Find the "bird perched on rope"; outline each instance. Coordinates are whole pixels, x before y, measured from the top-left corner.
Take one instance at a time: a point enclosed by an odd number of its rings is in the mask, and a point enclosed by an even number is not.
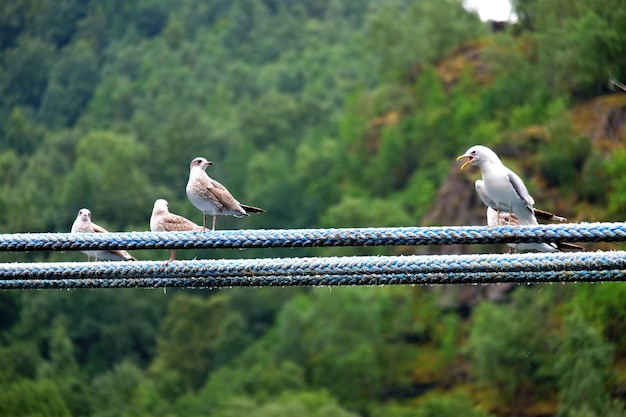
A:
[[[79,211],[77,217],[71,228],[71,233],[109,233],[107,230],[91,221],[91,214],[90,210],[84,208]],[[97,262],[97,260],[123,261],[135,261],[137,260],[124,250],[88,250],[82,252],[88,255],[88,260],[89,262],[93,256]]]
[[[167,201],[163,199],[159,199],[155,201],[150,221],[150,227],[152,232],[171,232],[190,231],[197,232],[203,230],[202,226],[200,226],[191,221],[186,218],[169,212],[169,205]],[[166,264],[174,260],[175,260],[175,249],[172,249],[170,257]]]
[[[240,204],[223,185],[209,177],[205,171],[212,162],[200,157],[191,160],[189,178],[186,188],[186,194],[193,205],[203,213],[203,230],[206,230],[206,215],[213,215],[212,230],[215,230],[216,215],[230,215],[239,218],[250,215],[248,213],[262,213],[266,211],[256,207]]]
[[[487,207],[487,217],[488,225],[538,225],[537,215],[547,220],[565,222],[565,218],[546,212],[534,209],[534,201],[520,177],[504,165],[494,151],[482,145],[477,145],[468,149],[464,154],[459,156],[457,160],[469,158],[461,167],[462,169],[469,165],[477,165],[481,171],[483,179],[475,181],[475,189],[480,198]],[[518,244],[508,244],[512,249],[529,250],[535,250],[545,252],[557,252],[562,250],[570,244],[560,246],[554,243],[520,243]],[[582,248],[572,244],[568,250],[582,250]]]
[[[480,168],[482,175],[482,181],[475,184],[480,197],[486,205],[499,212],[510,212],[514,214],[522,225],[538,225],[534,212],[534,201],[520,177],[503,164],[495,152],[487,147],[478,144],[468,149],[464,154],[457,157],[457,161],[464,158],[469,159],[461,166],[461,170],[468,165],[474,165]]]

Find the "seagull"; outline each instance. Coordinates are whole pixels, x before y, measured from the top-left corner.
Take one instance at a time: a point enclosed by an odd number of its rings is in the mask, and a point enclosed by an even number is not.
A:
[[[189,179],[186,188],[186,194],[193,205],[203,213],[203,231],[206,231],[206,215],[213,215],[212,231],[215,230],[216,215],[231,215],[238,218],[249,216],[249,213],[263,213],[265,210],[255,207],[240,204],[223,185],[209,177],[204,170],[213,163],[201,157],[197,157],[191,161]]]
[[[533,207],[534,202],[522,181],[518,176],[503,165],[497,155],[488,148],[479,145],[471,148],[463,155],[459,156],[457,160],[466,157],[470,159],[460,168],[462,169],[469,164],[478,165],[483,175],[483,179],[475,181],[475,188],[479,197],[487,207],[487,222],[489,226],[506,225],[518,225],[523,224],[513,210],[514,203],[518,208],[523,201],[522,212],[530,219],[528,224],[538,224],[537,218],[544,220],[558,222],[567,222],[566,218]],[[506,243],[513,251],[520,250],[531,250],[543,252],[576,251],[584,250],[579,245],[560,243]],[[487,178],[495,179],[495,183],[506,189],[512,190],[514,196],[519,202],[515,203],[515,200],[507,206],[495,201],[493,194],[489,194],[486,184]],[[495,194],[501,201],[502,195],[508,196],[496,188]],[[500,211],[503,207],[508,211]]]
[[[198,225],[184,217],[170,213],[168,209],[169,205],[167,201],[163,199],[159,199],[155,201],[150,221],[150,227],[152,232],[164,232],[187,231],[193,231],[195,232],[203,230],[202,226]],[[166,264],[174,260],[175,260],[175,249],[172,249],[170,257]]]
[[[461,166],[461,170],[468,165],[475,165],[480,168],[482,175],[480,186],[484,192],[481,198],[488,206],[499,212],[505,211],[514,214],[521,225],[538,225],[534,212],[534,201],[520,177],[503,164],[495,152],[487,147],[478,144],[468,149],[464,154],[457,157],[457,161],[464,158],[469,159]]]
[[[77,217],[71,228],[71,233],[108,233],[107,230],[96,224],[91,222],[91,214],[90,210],[84,208],[79,211]],[[82,252],[88,255],[88,261],[90,261],[93,256],[96,261],[99,259],[114,261],[135,261],[137,260],[124,250],[90,250]]]

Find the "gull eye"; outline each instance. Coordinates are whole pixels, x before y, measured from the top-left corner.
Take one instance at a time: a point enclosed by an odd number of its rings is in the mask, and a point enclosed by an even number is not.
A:
[[[471,152],[472,155],[475,155],[476,153],[475,149],[474,151]]]

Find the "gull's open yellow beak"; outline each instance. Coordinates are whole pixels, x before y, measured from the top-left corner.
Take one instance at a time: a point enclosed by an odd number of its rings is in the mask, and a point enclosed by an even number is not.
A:
[[[465,155],[461,155],[456,158],[457,162],[458,161],[463,158],[468,158],[468,160],[462,165],[460,169],[462,170],[463,169],[468,165],[470,164],[473,158],[473,157]]]

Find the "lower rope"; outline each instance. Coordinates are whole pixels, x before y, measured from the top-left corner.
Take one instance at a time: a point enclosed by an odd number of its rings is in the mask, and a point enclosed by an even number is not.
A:
[[[626,281],[626,251],[609,252],[549,253],[487,255],[415,256],[384,256],[218,260],[175,261],[168,264],[153,261],[133,262],[72,262],[60,263],[0,264],[0,289],[95,288],[185,287],[190,288],[214,288],[240,286],[262,287],[267,286],[332,286],[343,285],[456,284],[568,282]]]

